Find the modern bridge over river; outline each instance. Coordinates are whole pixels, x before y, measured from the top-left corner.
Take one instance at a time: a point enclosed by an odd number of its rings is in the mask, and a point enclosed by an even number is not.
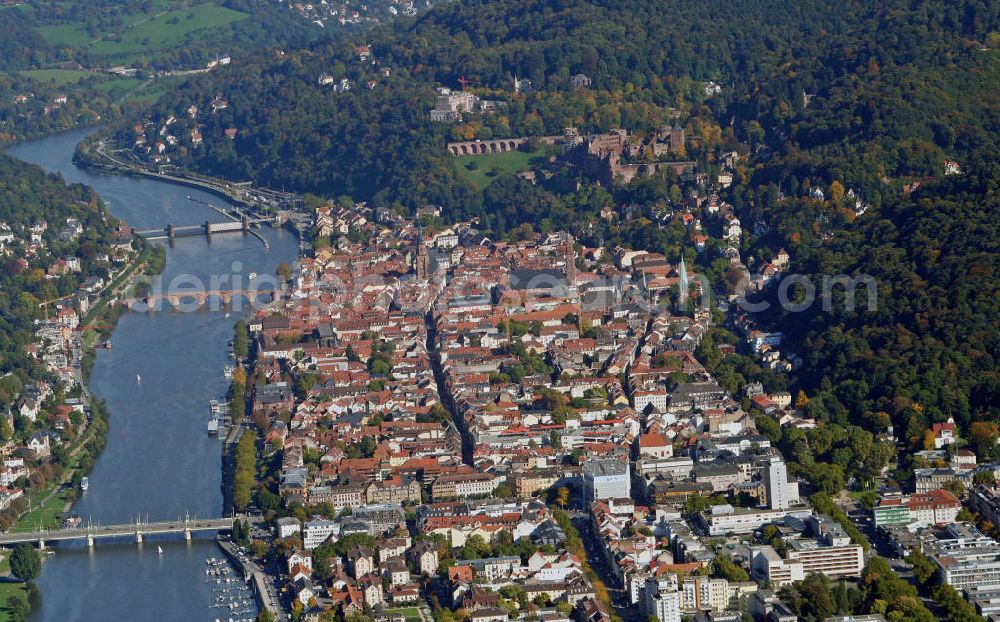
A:
[[[24,542],[37,543],[40,548],[44,548],[46,543],[53,541],[85,540],[88,546],[93,546],[96,539],[126,537],[134,538],[136,542],[141,543],[144,537],[165,534],[183,534],[185,539],[190,539],[194,532],[208,532],[229,531],[233,529],[234,518],[199,519],[187,517],[173,521],[144,522],[140,519],[132,523],[116,525],[91,525],[55,530],[41,530],[30,532],[0,534],[0,546],[9,546]]]

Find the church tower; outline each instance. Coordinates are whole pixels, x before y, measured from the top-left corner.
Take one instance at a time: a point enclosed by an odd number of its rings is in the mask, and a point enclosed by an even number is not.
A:
[[[563,239],[565,246],[564,256],[565,266],[565,274],[570,288],[575,287],[577,275],[576,261],[573,238],[568,232],[564,232]]]
[[[679,285],[678,308],[680,310],[686,310],[689,291],[689,284],[688,275],[684,258],[682,253],[680,264],[678,269],[679,273]]]
[[[428,278],[429,272],[429,254],[426,246],[421,237],[418,241],[417,247],[416,268],[417,278],[422,281],[424,281]]]

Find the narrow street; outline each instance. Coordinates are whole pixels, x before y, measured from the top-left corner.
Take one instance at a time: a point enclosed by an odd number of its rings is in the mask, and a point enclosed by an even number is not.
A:
[[[607,588],[616,612],[620,615],[625,622],[643,622],[643,617],[637,605],[630,605],[627,594],[621,587],[608,566],[602,547],[601,540],[595,532],[592,521],[589,514],[575,510],[567,510],[566,512],[570,517],[574,526],[580,534],[586,550],[588,563]]]
[[[462,442],[462,460],[467,464],[472,465],[473,444],[465,426],[464,420],[457,416],[453,400],[451,395],[447,388],[440,358],[440,354],[437,348],[437,332],[432,310],[424,316],[427,329],[427,341],[426,345],[434,375],[437,391],[442,404],[451,416],[453,421],[461,436]]]

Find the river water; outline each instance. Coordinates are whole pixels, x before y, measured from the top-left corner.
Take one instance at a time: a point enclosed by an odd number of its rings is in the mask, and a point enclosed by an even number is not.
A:
[[[183,516],[216,517],[222,515],[221,468],[221,441],[207,435],[208,401],[223,396],[229,383],[222,373],[227,362],[226,345],[236,319],[214,309],[185,312],[125,313],[112,333],[112,350],[99,350],[89,384],[96,398],[106,400],[111,416],[107,445],[90,475],[90,489],[72,509],[86,521],[106,524],[145,520],[165,520]],[[204,583],[205,558],[222,556],[210,537],[196,537],[193,541],[149,539],[140,546],[129,540],[98,541],[93,551],[80,544],[59,544],[38,581],[43,603],[32,619],[45,621],[142,619],[188,621],[229,619],[229,610],[209,609],[213,585]],[[19,144],[7,153],[63,176],[66,181],[88,184],[98,192],[113,214],[138,229],[225,221],[225,216],[189,198],[224,206],[222,198],[190,188],[149,179],[99,173],[76,168],[71,162],[76,144],[92,130],[87,129]],[[206,283],[215,274],[272,274],[279,263],[297,258],[297,238],[287,230],[263,228],[260,233],[271,243],[267,250],[258,239],[238,233],[180,238],[168,247],[166,267],[161,278],[164,290],[181,275],[192,275]]]

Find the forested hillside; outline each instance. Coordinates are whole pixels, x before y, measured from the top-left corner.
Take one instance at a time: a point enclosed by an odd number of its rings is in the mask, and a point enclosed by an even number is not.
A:
[[[252,50],[305,44],[328,33],[272,0],[157,0],[96,0],[61,2],[38,0],[0,8],[0,102],[0,144],[79,126],[119,120],[121,115],[130,116],[181,81],[168,72],[203,69],[210,63],[226,57],[239,57]]]
[[[995,214],[1000,213],[1000,160],[995,149],[963,177],[949,177],[899,199],[885,202],[879,213],[842,229],[797,267],[819,285],[825,275],[873,276],[878,282],[877,298],[871,308],[864,287],[858,287],[854,311],[844,304],[844,289],[837,287],[829,313],[816,303],[801,313],[783,312],[774,323],[793,338],[805,361],[799,380],[817,391],[807,409],[820,420],[861,425],[882,431],[895,423],[898,436],[919,445],[929,424],[953,417],[966,430],[972,421],[998,421],[1000,414],[1000,315],[996,307],[1000,294],[1000,230]],[[991,454],[989,446],[976,449]]]
[[[295,16],[275,3],[267,0],[211,0],[150,2],[146,0],[49,2],[40,0],[0,11],[0,25],[7,34],[0,45],[0,70],[9,71],[44,68],[61,64],[91,68],[105,68],[118,65],[155,69],[199,68],[219,54],[234,54],[241,50],[305,42],[323,35],[322,30]]]
[[[554,3],[503,0],[452,3],[431,11],[408,25],[377,29],[361,40],[371,45],[371,58],[361,62],[354,44],[337,43],[288,54],[280,59],[262,56],[214,76],[192,80],[190,87],[166,97],[155,116],[162,118],[225,93],[231,106],[204,121],[205,149],[191,151],[187,163],[218,174],[317,191],[416,204],[428,201],[466,211],[470,197],[449,187],[455,182],[442,145],[445,139],[554,134],[571,125],[590,132],[619,127],[643,132],[679,115],[704,140],[706,161],[732,137],[770,146],[783,157],[770,169],[770,181],[815,175],[872,190],[881,177],[938,172],[947,153],[967,148],[974,135],[983,132],[999,86],[995,48],[998,10],[994,3],[925,1],[917,4],[855,2],[848,11],[839,2],[688,2],[565,0]],[[437,85],[457,87],[462,76],[476,93],[510,102],[501,112],[447,127],[426,122]],[[322,74],[351,79],[356,88],[344,94],[316,82]],[[570,89],[569,77],[579,71],[593,78],[592,89]],[[513,77],[532,79],[534,92],[513,94]],[[701,82],[714,79],[725,87],[720,95],[707,99]],[[227,126],[240,130],[235,142],[223,136]]]
[[[0,70],[8,71],[27,68],[33,61],[46,58],[53,50],[48,43],[35,29],[36,24],[33,18],[27,13],[23,11],[0,8],[0,27],[5,35],[0,38]]]

